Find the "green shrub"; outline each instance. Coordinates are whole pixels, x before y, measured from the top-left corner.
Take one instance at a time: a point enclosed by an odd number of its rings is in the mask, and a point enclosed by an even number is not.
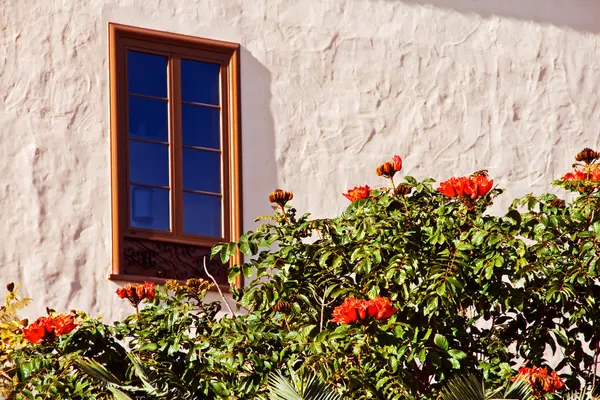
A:
[[[594,382],[593,370],[598,356],[600,321],[598,267],[600,227],[600,207],[598,153],[586,150],[577,156],[583,164],[554,184],[578,194],[568,204],[551,194],[516,199],[505,215],[495,216],[485,212],[500,193],[484,170],[463,178],[452,178],[436,186],[431,178],[420,182],[406,175],[398,185],[394,180],[402,166],[399,156],[377,168],[377,174],[390,180],[390,187],[372,190],[367,186],[354,188],[344,195],[352,202],[338,218],[313,219],[289,206],[293,194],[279,190],[269,196],[275,211],[259,228],[243,235],[238,242],[218,244],[211,253],[226,263],[237,250],[247,256],[244,264],[233,266],[228,274],[232,282],[240,273],[249,281],[244,289],[230,288],[240,314],[217,319],[218,303],[203,304],[206,284],[196,280],[184,285],[173,284],[145,300],[147,304],[137,313],[110,327],[80,313],[78,330],[39,345],[21,344],[2,354],[3,365],[11,365],[2,384],[11,388],[13,398],[32,398],[41,393],[51,393],[58,398],[104,398],[125,393],[132,398],[233,399],[269,398],[268,377],[271,372],[295,370],[315,374],[345,397],[355,399],[436,398],[449,378],[476,372],[494,388],[507,384],[519,360],[533,366],[548,365],[547,352],[565,355],[557,367],[570,391]]]

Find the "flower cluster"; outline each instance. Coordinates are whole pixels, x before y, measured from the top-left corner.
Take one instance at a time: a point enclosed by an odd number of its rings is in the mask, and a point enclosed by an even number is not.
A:
[[[277,189],[271,193],[268,197],[269,202],[271,203],[278,204],[283,209],[286,204],[286,203],[292,200],[293,198],[293,193],[281,189]]]
[[[484,174],[475,174],[468,177],[453,177],[443,182],[441,182],[438,191],[450,198],[459,197],[467,197],[474,200],[487,194],[492,188],[494,181],[490,179]]]
[[[593,164],[584,167],[583,169],[576,169],[564,175],[560,180],[568,182],[583,181],[592,181],[596,182],[600,181],[600,168],[598,164]]]
[[[137,308],[138,305],[144,300],[152,301],[155,297],[155,283],[147,282],[142,285],[142,284],[135,285],[129,284],[124,287],[119,288],[116,292],[118,296],[122,299],[128,299],[133,306]]]
[[[518,371],[517,375],[511,378],[513,382],[520,379],[526,379],[531,385],[534,390],[537,394],[549,393],[553,393],[564,386],[564,383],[554,370],[549,375],[547,368],[540,368],[535,366],[530,368],[526,367],[521,367]]]
[[[59,315],[38,318],[35,322],[23,328],[23,337],[28,341],[35,344],[40,344],[43,340],[50,341],[62,335],[72,332],[77,326],[74,315],[59,314]]]
[[[378,297],[372,300],[368,300],[356,299],[351,297],[346,299],[342,304],[334,309],[331,321],[340,324],[347,324],[364,321],[367,317],[371,317],[380,320],[389,318],[399,310],[393,307],[392,302],[386,298]]]
[[[396,172],[399,172],[402,168],[402,161],[401,156],[395,155],[392,160],[384,163],[377,167],[376,172],[378,176],[383,176],[392,179]]]
[[[367,185],[363,185],[365,186],[356,186],[352,189],[348,190],[348,192],[343,194],[346,198],[352,202],[359,200],[368,198],[371,194],[373,190]]]

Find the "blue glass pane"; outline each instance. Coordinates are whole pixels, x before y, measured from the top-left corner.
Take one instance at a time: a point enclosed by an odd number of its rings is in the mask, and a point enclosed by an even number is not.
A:
[[[213,108],[193,105],[184,103],[182,106],[182,127],[183,145],[203,147],[216,149],[220,149],[220,110]]]
[[[215,152],[183,148],[183,186],[184,190],[196,190],[217,193],[221,193],[221,178],[220,153]]]
[[[219,80],[220,64],[215,64],[189,60],[181,60],[181,77],[182,101],[205,103],[203,104],[219,105]]]
[[[170,231],[169,204],[170,200],[169,190],[130,185],[130,223],[131,227],[166,231]]]
[[[169,186],[169,156],[168,152],[169,148],[167,145],[141,142],[129,140],[129,178],[132,183],[165,186]]]
[[[129,96],[128,110],[129,118],[129,133],[130,137],[134,137],[152,140],[168,142],[168,102],[166,101],[145,98],[133,96]]]
[[[127,76],[129,93],[141,94],[167,98],[167,57],[163,56],[133,51],[128,51],[128,72]]]
[[[185,192],[183,198],[184,216],[184,233],[188,234],[218,237],[222,237],[221,224],[221,198],[216,196],[189,193]]]

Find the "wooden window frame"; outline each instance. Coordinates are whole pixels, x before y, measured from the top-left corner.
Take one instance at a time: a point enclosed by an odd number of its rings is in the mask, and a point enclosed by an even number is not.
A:
[[[112,231],[112,272],[108,279],[123,281],[152,281],[163,284],[167,279],[147,276],[129,275],[124,273],[123,241],[125,237],[201,247],[211,247],[219,242],[237,240],[241,232],[241,180],[239,68],[240,60],[240,44],[109,23],[110,110]],[[170,171],[170,209],[171,231],[167,232],[130,227],[128,155],[128,124],[127,53],[130,49],[168,56],[168,91]],[[220,64],[221,127],[222,137],[221,145],[222,195],[222,238],[189,235],[183,232],[183,207],[181,124],[181,80],[172,77],[180,77],[180,64],[181,58]],[[239,252],[229,263],[239,263],[240,256]],[[235,282],[240,288],[244,281],[240,278]]]

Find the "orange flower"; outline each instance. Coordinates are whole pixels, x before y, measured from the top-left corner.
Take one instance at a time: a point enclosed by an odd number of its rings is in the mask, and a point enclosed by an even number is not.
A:
[[[342,324],[347,324],[355,322],[359,319],[362,320],[366,317],[366,313],[368,305],[366,301],[357,299],[350,297],[351,298],[346,298],[344,302],[339,306],[334,309],[333,314],[334,318],[330,321]]]
[[[155,297],[155,284],[151,282],[145,282],[143,285],[139,284],[135,285],[129,284],[123,287],[117,289],[116,294],[122,299],[127,299],[135,308],[144,300],[152,301]]]
[[[23,337],[28,341],[32,343],[37,344],[41,343],[46,333],[46,331],[43,325],[36,322],[24,328],[23,329]]]
[[[334,308],[332,322],[335,322],[339,324],[347,324],[364,321],[367,316],[379,320],[388,318],[398,311],[392,304],[390,300],[380,297],[369,301],[365,300],[351,298],[346,298],[342,305]]]
[[[386,319],[390,317],[398,311],[398,309],[393,307],[392,303],[389,299],[378,297],[369,301],[368,308],[368,315],[377,319],[377,320]]]
[[[126,288],[122,287],[119,287],[116,292],[118,296],[122,299],[125,299],[127,296],[127,292]]]
[[[74,319],[73,315],[63,315],[65,314],[56,317],[53,322],[54,328],[54,333],[56,336],[60,336],[64,334],[67,334],[73,331],[77,326]]]
[[[450,198],[466,196],[474,200],[487,194],[493,186],[494,181],[483,175],[475,175],[468,177],[453,177],[443,182],[441,182],[438,191]]]
[[[148,282],[144,283],[144,292],[145,298],[149,300],[149,301],[153,301],[155,297],[155,284],[151,282]]]
[[[46,338],[51,339],[72,332],[77,326],[73,315],[59,314],[61,315],[46,317],[39,317],[34,323],[23,329],[23,337],[28,341],[35,344],[39,344]]]
[[[564,383],[554,370],[549,375],[547,368],[534,367],[530,368],[526,367],[521,367],[518,372],[517,375],[511,378],[513,382],[520,379],[527,379],[536,393],[540,394],[547,393],[554,393],[555,391],[564,387]]]
[[[392,160],[392,161],[394,164],[394,165],[396,172],[400,171],[402,168],[402,160],[400,156],[396,155],[395,154]]]
[[[383,176],[389,178],[393,178],[396,172],[399,172],[402,168],[402,161],[401,156],[395,155],[392,160],[384,163],[377,167],[376,172],[378,176]]]
[[[569,172],[562,177],[561,180],[566,181],[575,181],[586,180],[587,176],[586,173],[580,170],[575,169],[574,171],[570,172]]]
[[[356,186],[352,189],[348,190],[348,192],[343,194],[346,198],[352,202],[362,199],[366,199],[367,198],[371,195],[372,191],[368,185],[363,185],[365,186]]]

